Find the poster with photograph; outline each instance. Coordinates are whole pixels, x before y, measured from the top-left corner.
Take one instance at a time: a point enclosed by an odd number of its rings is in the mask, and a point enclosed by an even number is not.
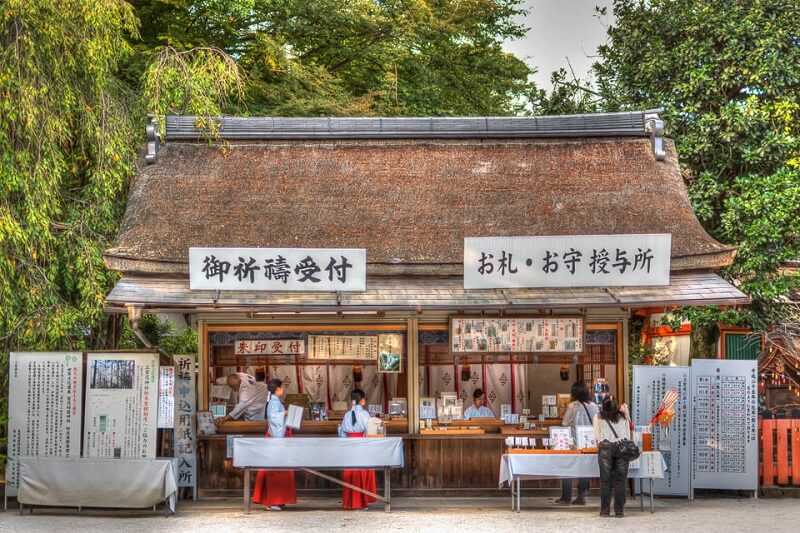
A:
[[[402,365],[402,356],[403,344],[402,335],[398,334],[381,334],[379,337],[379,348],[378,371],[382,373],[400,373]]]
[[[154,458],[156,454],[156,443],[159,385],[159,355],[155,353],[89,353],[87,357],[86,378],[86,397],[84,421],[84,457],[117,458]]]
[[[422,420],[433,419],[437,418],[436,413],[435,398],[429,397],[420,397],[420,407],[419,418]]]
[[[19,472],[18,457],[80,457],[80,440],[82,388],[82,352],[12,352],[9,359],[8,440],[5,493],[7,497],[17,495]]]

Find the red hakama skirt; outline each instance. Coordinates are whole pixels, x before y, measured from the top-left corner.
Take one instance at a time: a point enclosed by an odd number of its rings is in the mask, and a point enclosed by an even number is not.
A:
[[[345,470],[343,473],[343,481],[377,494],[377,489],[376,478],[374,470]],[[370,503],[377,501],[375,498],[349,488],[344,486],[343,491],[343,509],[363,509]],[[365,436],[363,432],[357,433],[348,433],[347,438],[356,438]]]
[[[261,470],[257,472],[252,501],[267,506],[279,506],[296,503],[296,492],[294,471],[277,471]],[[289,428],[286,429],[286,438],[291,437],[291,432]],[[268,430],[265,437],[270,438]]]

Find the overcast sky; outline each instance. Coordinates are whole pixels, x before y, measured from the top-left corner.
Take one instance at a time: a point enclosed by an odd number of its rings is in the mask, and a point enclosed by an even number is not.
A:
[[[605,21],[598,18],[595,13],[595,6],[610,6],[612,0],[525,0],[525,6],[530,12],[521,20],[529,29],[525,39],[507,42],[505,48],[538,69],[534,79],[540,88],[551,89],[549,81],[551,72],[563,67],[569,72],[567,57],[577,77],[584,77],[592,64],[597,46],[605,41],[607,17]]]

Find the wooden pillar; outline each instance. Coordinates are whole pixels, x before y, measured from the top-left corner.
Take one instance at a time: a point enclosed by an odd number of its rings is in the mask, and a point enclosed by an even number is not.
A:
[[[419,426],[419,382],[418,378],[419,370],[419,353],[418,318],[409,318],[407,321],[407,348],[406,377],[408,416],[408,434],[417,434]]]
[[[208,404],[208,393],[207,389],[208,383],[209,359],[209,347],[207,326],[204,320],[198,320],[198,338],[199,348],[198,352],[199,376],[197,383],[197,403],[199,411],[206,411],[209,409]]]

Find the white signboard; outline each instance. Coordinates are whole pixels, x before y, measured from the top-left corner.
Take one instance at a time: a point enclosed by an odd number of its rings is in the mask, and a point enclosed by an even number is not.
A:
[[[366,291],[366,249],[323,249],[231,248],[189,248],[190,286],[191,290],[303,291]]]
[[[82,388],[82,352],[58,352],[42,353],[22,352],[10,354],[9,367],[9,378],[8,461],[6,465],[6,480],[5,491],[6,497],[17,495],[19,474],[18,457],[80,457],[80,439]]]
[[[597,448],[596,436],[594,431],[594,427],[590,425],[579,425],[575,427],[576,433],[576,445],[577,449]]]
[[[272,340],[250,340],[236,341],[234,344],[234,355],[274,355],[301,354],[305,352],[305,342],[302,340],[287,340],[276,339]]]
[[[758,490],[758,452],[759,438],[757,413],[758,395],[758,382],[757,361],[721,360],[706,360],[694,359],[692,363],[693,413],[693,432],[694,436],[692,489],[702,488],[740,490]]]
[[[554,318],[468,318],[451,317],[450,328],[451,350],[455,353],[494,352],[518,352],[579,353],[584,352],[584,324],[582,318],[568,317]]]
[[[675,416],[666,430],[659,424],[652,426],[652,435],[653,451],[661,451],[667,466],[664,479],[653,479],[653,494],[690,496],[692,434],[691,429],[691,368],[686,366],[664,366],[634,365],[633,376],[632,416],[636,426],[647,426],[658,409],[667,391],[673,387],[678,393],[678,399],[674,406]]]
[[[174,367],[170,366],[160,366],[159,389],[158,414],[158,428],[173,428],[174,410]]]
[[[540,287],[602,287],[625,286],[668,286],[671,254],[671,234],[642,234],[638,235],[602,235],[515,237],[490,237],[464,238],[464,289]]]
[[[351,336],[337,335],[333,336],[321,335],[309,335],[308,339],[309,345],[309,351],[308,355],[309,359],[348,359],[377,360],[379,348],[379,340],[377,335],[369,336]]]
[[[196,442],[195,419],[196,414],[195,369],[194,357],[187,355],[173,355],[175,373],[174,448],[174,457],[178,458],[178,487],[192,487],[194,491],[194,499],[196,499],[197,476],[196,471]]]
[[[84,457],[117,458],[152,458],[156,457],[159,359],[158,353],[90,353],[87,358],[86,379],[86,396],[84,426]]]

